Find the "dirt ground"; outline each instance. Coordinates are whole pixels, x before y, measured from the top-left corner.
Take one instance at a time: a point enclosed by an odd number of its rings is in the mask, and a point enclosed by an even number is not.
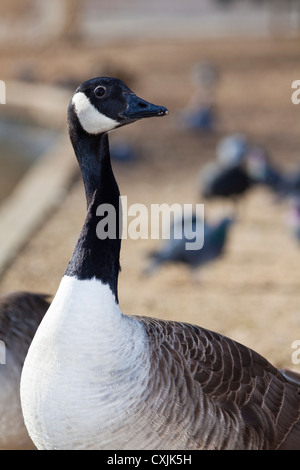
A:
[[[64,78],[80,82],[96,75],[109,73],[124,78],[137,94],[150,101],[166,106],[170,112],[168,117],[140,122],[111,134],[111,142],[123,138],[136,147],[138,157],[132,162],[114,162],[113,166],[122,195],[128,196],[128,205],[136,202],[143,203],[150,207],[150,203],[201,203],[197,185],[197,176],[203,165],[215,156],[215,147],[220,138],[232,132],[243,132],[252,140],[267,147],[274,161],[291,171],[299,165],[299,125],[300,107],[291,103],[291,82],[299,78],[300,41],[276,38],[260,40],[223,40],[175,43],[174,42],[129,44],[100,47],[79,45],[33,51],[0,52],[0,58],[5,75],[3,79],[16,76],[29,67],[35,79],[45,82],[59,82]],[[147,263],[147,253],[161,244],[158,240],[124,240],[122,245],[119,290],[120,305],[124,313],[152,316],[194,323],[225,334],[255,349],[276,365],[300,371],[300,365],[292,363],[292,342],[300,338],[300,247],[291,236],[284,222],[287,203],[276,204],[271,193],[263,188],[256,188],[240,199],[238,218],[231,231],[224,257],[202,270],[200,281],[196,284],[191,282],[188,270],[182,266],[166,266],[151,278],[141,275]],[[71,254],[84,218],[85,203],[80,175],[57,210],[31,239],[6,272],[0,282],[0,290],[4,292],[19,289],[41,291],[54,295]],[[177,115],[190,99],[194,91],[190,70],[197,61],[211,61],[218,68],[220,76],[215,98],[218,117],[218,128],[209,135],[184,131],[177,126]],[[205,203],[205,216],[209,220],[231,210],[233,206],[223,200]]]

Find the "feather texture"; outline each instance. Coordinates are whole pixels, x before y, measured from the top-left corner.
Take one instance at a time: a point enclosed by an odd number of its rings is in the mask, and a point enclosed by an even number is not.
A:
[[[227,449],[276,449],[284,445],[286,440],[291,441],[291,434],[295,434],[296,449],[300,447],[299,421],[300,417],[300,377],[296,374],[293,382],[288,376],[285,377],[263,357],[254,351],[224,336],[193,325],[152,319],[142,319],[151,345],[151,374],[155,381],[152,391],[159,401],[160,395],[166,391],[160,384],[166,384],[171,377],[175,383],[167,390],[172,409],[177,410],[173,425],[180,420],[180,412],[185,418],[189,434],[188,448]]]

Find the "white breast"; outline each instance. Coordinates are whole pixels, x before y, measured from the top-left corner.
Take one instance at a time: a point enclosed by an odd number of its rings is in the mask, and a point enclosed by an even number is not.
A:
[[[141,323],[122,314],[109,287],[95,280],[80,281],[72,277],[65,276],[62,280],[54,300],[43,320],[31,345],[24,365],[21,382],[21,399],[25,422],[31,437],[39,449],[70,448],[81,448],[84,442],[86,448],[111,448],[113,435],[120,442],[121,437],[126,440],[126,428],[134,418],[135,408],[146,387],[150,368],[145,335]]]

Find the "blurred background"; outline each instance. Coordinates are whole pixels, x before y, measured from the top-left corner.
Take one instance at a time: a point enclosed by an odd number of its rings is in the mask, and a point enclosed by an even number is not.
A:
[[[188,264],[166,263],[149,276],[149,253],[161,249],[162,241],[148,239],[124,240],[121,253],[120,304],[124,313],[159,317],[194,323],[223,333],[255,349],[279,367],[300,368],[291,362],[293,341],[300,339],[300,207],[298,194],[300,190],[300,106],[292,103],[292,82],[300,79],[300,0],[151,0],[51,0],[3,0],[0,5],[0,79],[6,84],[6,104],[0,104],[0,291],[31,290],[54,295],[71,254],[85,215],[85,202],[82,182],[68,137],[66,119],[67,107],[74,91],[81,82],[95,76],[112,75],[122,79],[142,98],[167,107],[171,113],[166,118],[143,121],[110,134],[113,167],[122,194],[128,197],[128,205],[139,202],[150,208],[151,203],[204,203],[208,234],[220,226],[219,221],[229,217],[235,219],[211,246],[210,262],[198,261],[197,277]]]

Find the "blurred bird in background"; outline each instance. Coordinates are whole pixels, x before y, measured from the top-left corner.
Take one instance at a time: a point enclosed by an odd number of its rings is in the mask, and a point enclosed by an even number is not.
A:
[[[253,186],[254,182],[247,171],[246,164],[246,156],[249,149],[249,145],[245,136],[241,134],[233,134],[223,138],[217,145],[216,150],[216,159],[203,166],[199,173],[198,184],[198,191],[203,199],[223,198],[230,199],[236,202],[237,198],[246,192]]]
[[[129,162],[135,160],[137,157],[137,152],[133,145],[128,142],[125,140],[114,140],[110,146],[110,151],[111,159],[120,162]]]
[[[296,200],[300,198],[300,169],[299,167],[295,169],[295,171],[285,175],[282,182],[280,189],[279,194],[281,198],[285,198],[287,197]]]
[[[215,98],[215,91],[217,83],[219,79],[219,74],[215,66],[210,63],[202,63],[202,62],[194,65],[191,72],[191,79],[195,88],[195,91],[186,107],[179,113],[178,120],[178,126],[181,130],[204,131],[210,131],[214,130],[216,123]]]
[[[287,199],[292,198],[294,202],[300,198],[300,168],[298,167],[293,171],[286,171],[272,161],[267,151],[262,148],[254,145],[249,151],[247,157],[247,170],[249,175],[254,182],[268,188],[275,194],[277,202]]]
[[[216,222],[208,224],[194,214],[192,217],[183,217],[175,221],[170,230],[170,238],[165,242],[161,248],[156,251],[149,253],[150,262],[144,273],[150,276],[159,269],[163,264],[182,264],[188,267],[194,280],[196,279],[195,273],[200,268],[218,259],[224,254],[226,245],[228,238],[229,229],[234,221],[234,217],[223,217]],[[196,238],[190,238],[186,233],[202,233],[204,243],[199,249],[187,249],[187,243],[194,243]]]
[[[287,214],[286,212],[285,220],[287,227],[290,233],[297,243],[300,243],[300,197],[298,194],[298,196],[290,198],[288,205]]]
[[[280,193],[283,189],[284,185],[285,177],[282,171],[272,162],[270,157],[266,150],[261,147],[257,146],[252,146],[249,150],[247,156],[247,170],[250,177],[256,184],[262,185],[268,188],[275,193]]]

